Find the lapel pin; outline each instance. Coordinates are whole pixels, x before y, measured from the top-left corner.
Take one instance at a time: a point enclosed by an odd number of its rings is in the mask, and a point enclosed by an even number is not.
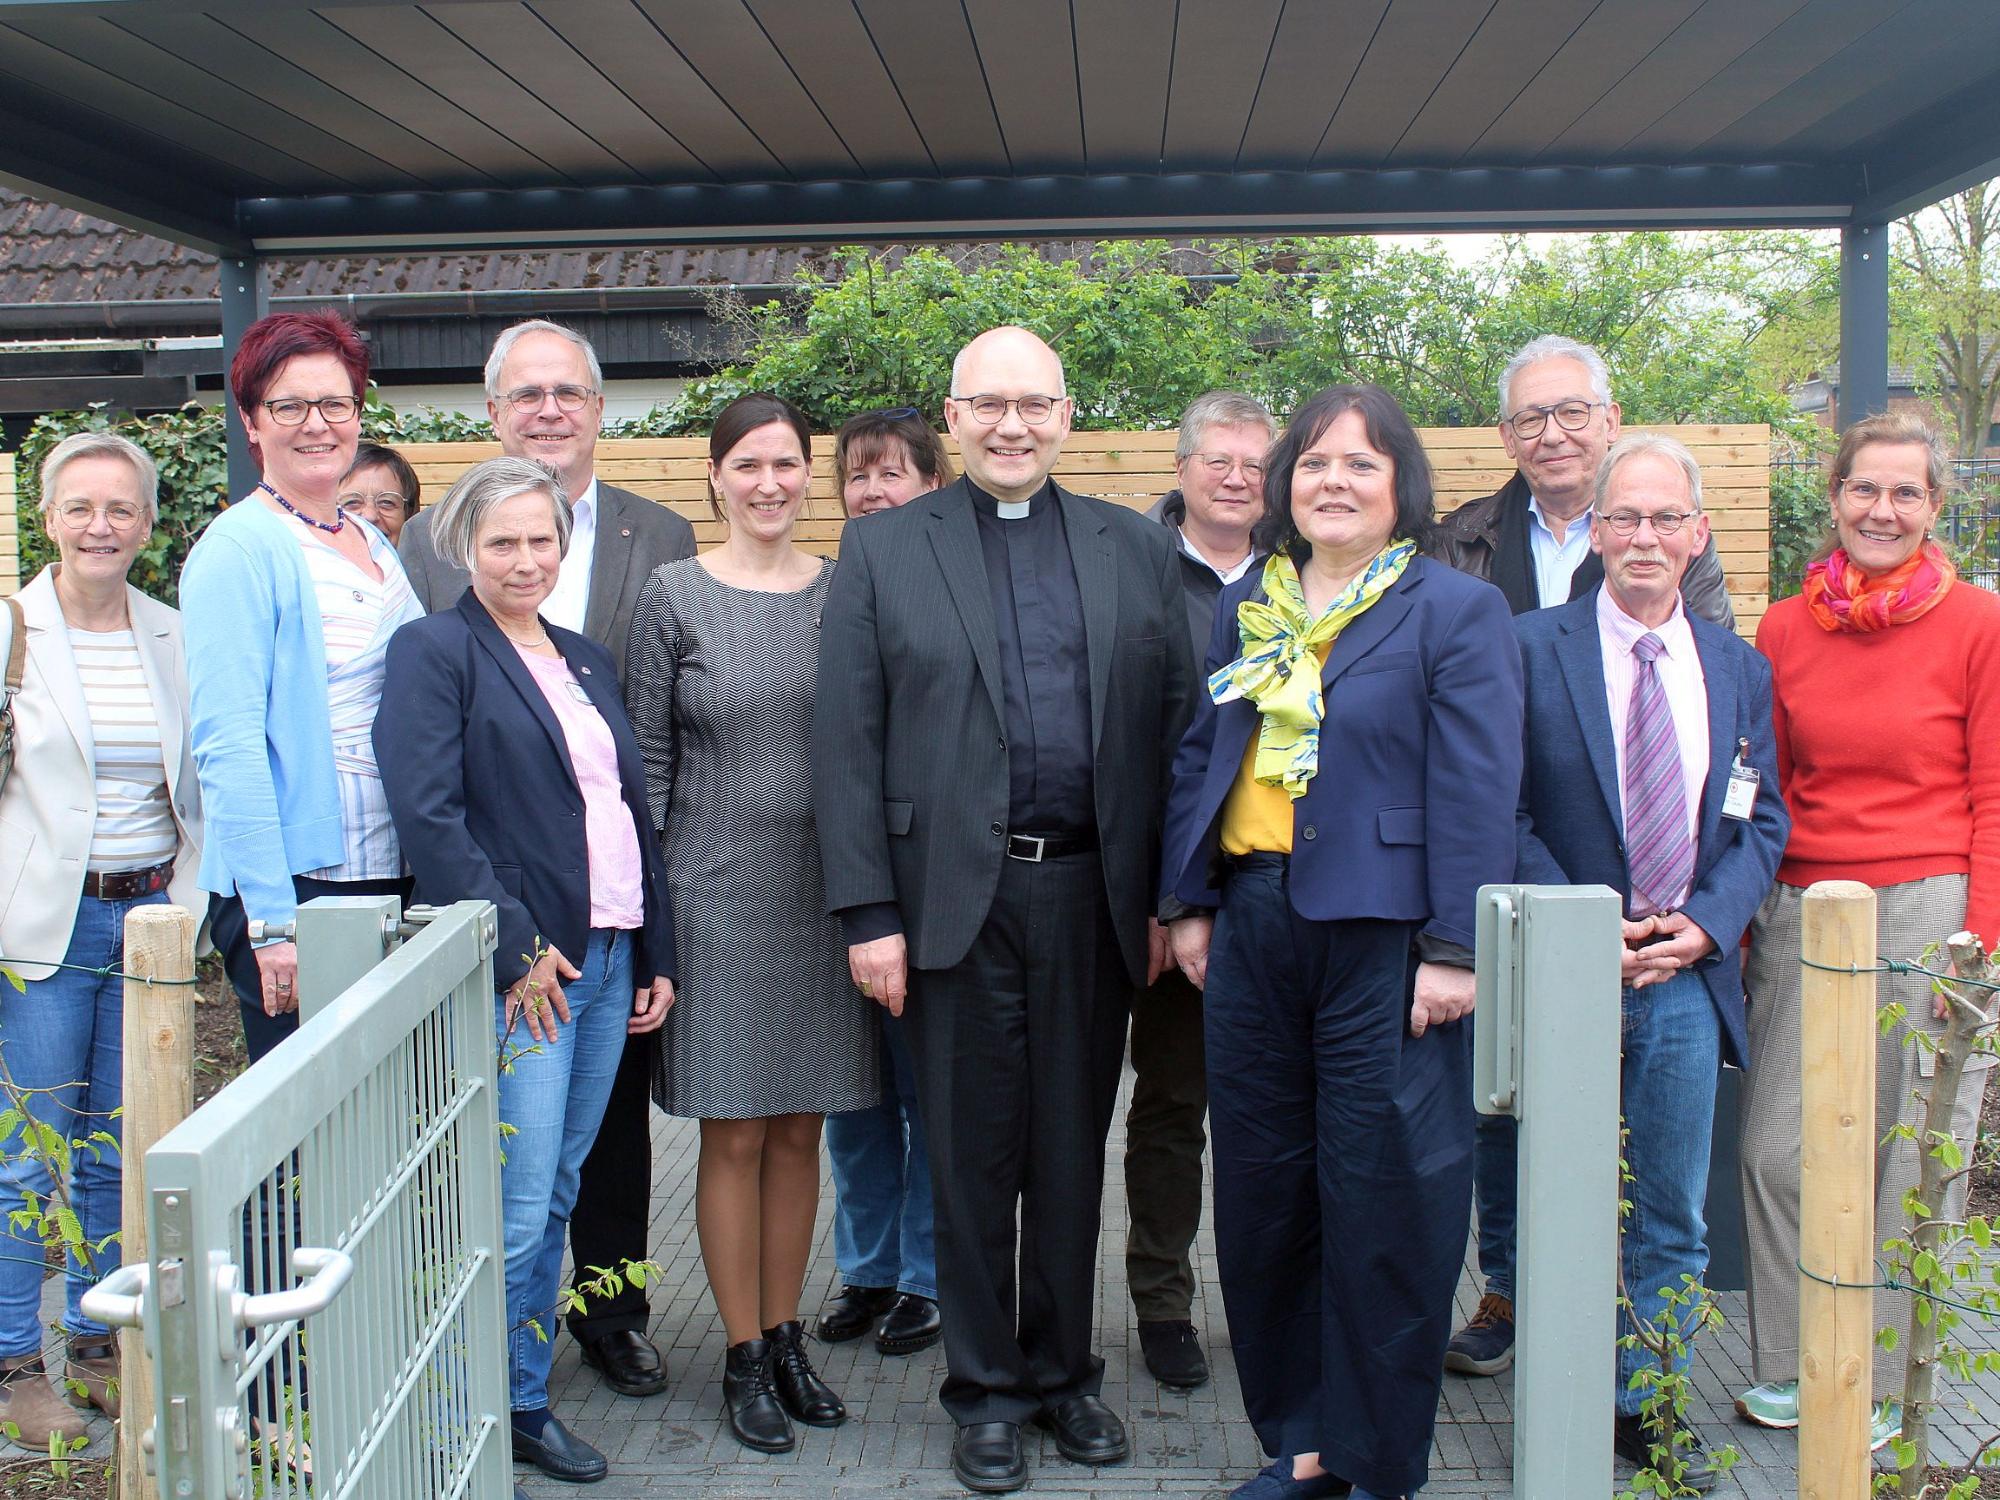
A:
[[[627,528],[621,528],[620,537],[628,538],[633,534],[629,527]]]
[[[581,666],[579,669],[583,675],[590,675],[591,669],[587,666]]]

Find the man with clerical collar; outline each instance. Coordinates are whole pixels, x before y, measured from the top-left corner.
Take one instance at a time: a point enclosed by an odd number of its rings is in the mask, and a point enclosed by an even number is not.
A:
[[[1207,1090],[1201,994],[1174,965],[1133,996],[1130,1049],[1134,1080],[1127,1119],[1124,1165],[1129,1217],[1125,1268],[1144,1362],[1156,1381],[1175,1390],[1206,1384],[1210,1370],[1191,1314],[1195,1281],[1190,1254],[1202,1211]],[[1213,391],[1190,402],[1179,424],[1175,460],[1177,485],[1147,513],[1170,529],[1181,555],[1180,572],[1191,652],[1198,671],[1207,653],[1219,592],[1263,561],[1252,542],[1252,529],[1263,513],[1263,459],[1277,432],[1270,412],[1254,398],[1234,391]]]
[[[1122,1059],[1128,996],[1168,963],[1164,934],[1153,920],[1159,816],[1172,757],[1195,687],[1177,553],[1170,532],[1129,509],[1076,495],[1049,481],[1072,416],[1060,359],[1026,329],[996,328],[974,339],[956,358],[945,420],[962,451],[962,480],[848,524],[822,616],[820,685],[812,752],[826,899],[845,924],[856,985],[907,1022],[932,1163],[947,1374],[939,1397],[958,1425],[953,1471],[968,1488],[993,1493],[1026,1483],[1020,1426],[1031,1419],[1052,1430],[1063,1456],[1090,1465],[1120,1461],[1130,1452],[1122,1421],[1099,1397],[1104,1362],[1090,1349],[1104,1153]]]

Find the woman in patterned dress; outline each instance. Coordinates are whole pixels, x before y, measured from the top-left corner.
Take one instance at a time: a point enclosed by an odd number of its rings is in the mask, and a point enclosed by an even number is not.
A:
[[[728,539],[704,556],[661,566],[641,594],[628,647],[628,709],[646,764],[651,815],[663,838],[679,965],[679,1000],[668,1016],[655,1095],[666,1112],[702,1122],[695,1211],[703,1259],[728,1338],[723,1399],[733,1433],[749,1448],[778,1453],[795,1446],[792,1422],[837,1426],[847,1411],[809,1364],[797,1315],[819,1194],[819,1145],[823,1114],[871,1106],[880,1098],[874,1010],[849,983],[844,942],[823,901],[807,756],[816,674],[818,616],[832,566],[794,544],[810,473],[810,433],[802,414],[779,397],[756,394],[736,400],[719,415],[710,441],[709,478]]]
[[[230,367],[231,389],[263,475],[257,487],[209,523],[184,565],[180,593],[189,669],[194,752],[211,832],[202,852],[201,885],[212,893],[209,927],[239,1000],[249,1057],[257,1061],[297,1028],[297,949],[286,936],[251,940],[252,921],[276,935],[293,922],[298,904],[321,895],[407,894],[408,884],[370,739],[389,639],[401,625],[422,615],[394,548],[374,525],[340,511],[337,495],[355,457],[369,356],[353,326],[333,312],[273,314],[246,329]]]

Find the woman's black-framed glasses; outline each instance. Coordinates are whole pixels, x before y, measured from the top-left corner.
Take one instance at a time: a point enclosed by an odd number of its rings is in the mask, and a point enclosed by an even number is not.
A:
[[[316,409],[325,423],[336,424],[350,420],[358,414],[361,404],[357,398],[350,396],[329,396],[315,399],[289,398],[266,400],[259,403],[279,426],[302,426],[309,411]]]

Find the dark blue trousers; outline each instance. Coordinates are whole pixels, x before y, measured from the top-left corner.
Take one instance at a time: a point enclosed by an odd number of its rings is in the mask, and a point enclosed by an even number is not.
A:
[[[1425,1481],[1456,1284],[1469,1227],[1473,1137],[1469,1026],[1459,1021],[1411,1038],[1407,1021],[1416,965],[1409,922],[1307,920],[1292,910],[1282,857],[1254,855],[1238,863],[1226,887],[1210,951],[1205,1002],[1217,1251],[1223,1294],[1245,1406],[1264,1451],[1272,1457],[1317,1451],[1327,1471],[1383,1495],[1413,1494]]]

